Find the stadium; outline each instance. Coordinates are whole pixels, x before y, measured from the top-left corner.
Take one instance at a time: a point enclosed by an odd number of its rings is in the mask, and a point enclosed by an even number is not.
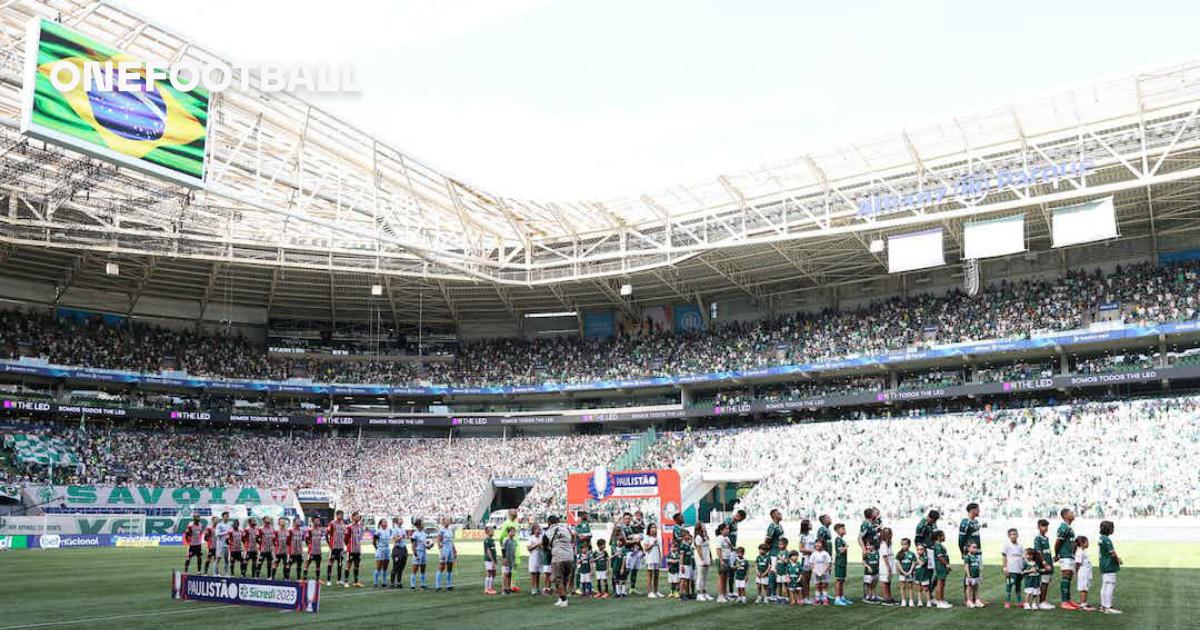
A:
[[[625,195],[550,200],[480,183],[413,155],[300,90],[272,88],[262,67],[220,90],[151,70],[236,67],[234,55],[114,1],[13,0],[0,8],[0,628],[282,626],[293,624],[552,627],[855,626],[1195,628],[1200,587],[1200,60],[1111,77],[1053,77],[1065,88],[870,136],[811,146],[789,144],[791,158]]]

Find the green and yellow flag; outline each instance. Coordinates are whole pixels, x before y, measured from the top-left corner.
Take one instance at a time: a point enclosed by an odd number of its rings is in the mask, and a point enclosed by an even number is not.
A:
[[[203,180],[209,93],[201,87],[186,91],[176,90],[169,82],[148,80],[140,62],[132,83],[136,90],[120,92],[116,76],[110,81],[96,80],[98,65],[111,61],[114,68],[121,61],[140,61],[122,52],[99,43],[53,22],[43,20],[40,24],[34,90],[29,119],[31,132],[49,131],[52,139],[90,146],[136,167],[139,162],[199,181]],[[59,91],[49,77],[62,64],[73,66],[78,74],[59,69],[59,77],[76,76],[83,77],[72,90]],[[84,73],[84,65],[89,65],[92,72]]]

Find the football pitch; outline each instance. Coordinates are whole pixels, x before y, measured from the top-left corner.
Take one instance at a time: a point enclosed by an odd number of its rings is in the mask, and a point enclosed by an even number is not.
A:
[[[1118,550],[1128,562],[1119,575],[1115,605],[1126,613],[1119,616],[1092,612],[1004,610],[1003,585],[994,557],[987,557],[984,595],[990,606],[981,610],[961,608],[960,566],[952,573],[946,596],[956,607],[950,610],[892,608],[856,603],[849,608],[722,604],[636,597],[619,600],[572,600],[567,608],[555,608],[551,597],[530,597],[527,575],[520,575],[521,594],[506,596],[482,596],[482,564],[474,543],[464,543],[454,593],[414,592],[371,588],[323,588],[320,613],[310,614],[172,600],[169,593],[171,571],[182,566],[183,548],[35,550],[0,552],[0,630],[34,628],[197,628],[201,627],[278,628],[310,624],[330,628],[414,626],[424,628],[551,628],[562,629],[712,627],[746,628],[803,624],[805,628],[839,630],[874,627],[970,628],[977,630],[1008,628],[1196,628],[1200,617],[1200,543],[1118,543]],[[852,563],[846,594],[856,601],[861,595],[861,574]],[[1051,583],[1051,600],[1058,602],[1058,578]],[[1090,599],[1099,603],[1099,572]],[[363,580],[370,583],[372,569],[364,566]],[[645,579],[639,575],[639,588],[645,589]]]

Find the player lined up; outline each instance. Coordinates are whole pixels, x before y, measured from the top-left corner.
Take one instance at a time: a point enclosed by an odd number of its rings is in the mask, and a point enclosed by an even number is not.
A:
[[[718,564],[716,602],[747,602],[747,575],[754,574],[755,603],[850,606],[845,590],[849,561],[845,523],[832,524],[829,515],[821,515],[816,531],[808,519],[801,521],[796,549],[785,535],[779,510],[772,510],[766,536],[752,563],[737,542],[737,526],[746,516],[741,510],[717,526],[714,541],[710,541],[704,524],[697,524],[693,533],[684,528],[682,515],[676,514],[665,554],[654,522],[635,529],[627,512],[613,528],[610,544],[600,539],[593,547],[586,513],[576,530],[574,568],[580,596],[619,599],[633,594],[631,583],[636,566],[647,572],[648,598],[706,599],[707,567]],[[866,509],[858,540],[862,552],[863,602],[887,605],[951,608],[944,591],[954,566],[946,546],[946,533],[937,527],[941,514],[933,509],[917,524],[914,538],[900,538],[898,551],[892,552],[893,530],[882,525],[878,509]],[[1053,548],[1047,535],[1049,522],[1041,518],[1032,547],[1024,548],[1018,542],[1018,531],[1010,529],[1002,555],[1007,609],[1015,602],[1030,610],[1055,608],[1046,600],[1056,561],[1063,577],[1060,582],[1063,610],[1094,610],[1088,600],[1093,568],[1088,556],[1089,540],[1073,533],[1074,512],[1064,508]],[[978,505],[971,503],[958,531],[964,606],[974,608],[986,606],[981,597],[984,572]],[[494,594],[495,568],[500,566],[504,576],[503,594],[517,591],[512,581],[516,547],[515,528],[508,529],[498,552],[491,528],[485,530],[486,593]],[[1100,523],[1101,612],[1120,614],[1112,604],[1120,562],[1110,537],[1115,528],[1111,520]],[[532,594],[549,593],[549,556],[541,528],[534,524],[529,541]],[[659,577],[664,568],[668,575],[668,594],[659,594]],[[1071,579],[1078,581],[1079,602],[1070,600]],[[899,582],[899,601],[894,600],[892,578]]]
[[[320,579],[324,543],[328,543],[331,552],[324,583],[332,587],[336,569],[336,583],[342,587],[363,586],[360,580],[362,545],[366,529],[358,513],[353,513],[347,522],[339,509],[329,525],[323,527],[320,517],[312,517],[310,526],[304,527],[298,519],[289,523],[288,518],[279,518],[277,528],[271,517],[263,517],[261,527],[255,517],[248,518],[246,528],[241,527],[240,519],[230,519],[228,511],[214,518],[208,527],[204,526],[199,515],[195,515],[182,535],[188,550],[184,565],[185,573],[190,569],[192,557],[196,559],[197,570],[214,575],[240,573],[241,577],[275,579],[281,569],[284,580],[292,579],[293,569],[297,579],[309,579],[310,569],[315,579]]]

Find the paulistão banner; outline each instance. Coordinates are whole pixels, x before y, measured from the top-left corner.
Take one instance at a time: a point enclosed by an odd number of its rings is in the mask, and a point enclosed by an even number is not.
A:
[[[318,580],[290,581],[280,581],[187,574],[174,571],[172,582],[172,598],[180,600],[193,600],[238,605],[262,606],[280,609],[314,613],[318,612],[320,587]]]

